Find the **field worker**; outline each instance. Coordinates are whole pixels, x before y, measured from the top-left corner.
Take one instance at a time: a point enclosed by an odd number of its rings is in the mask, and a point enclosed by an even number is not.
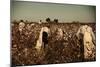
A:
[[[93,53],[94,55],[93,51],[95,48],[95,42],[94,44],[95,40],[95,36],[93,32],[91,27],[86,25],[82,26],[81,26],[78,31],[76,35],[77,35],[78,39],[81,38],[83,38],[84,50],[84,57],[85,59],[94,58]],[[84,35],[82,36],[84,37],[80,37],[80,34]]]
[[[57,40],[61,40],[63,37],[63,30],[60,28],[58,28],[57,31]]]
[[[22,20],[19,24],[19,28],[20,34],[25,26],[25,24]]]
[[[43,45],[45,47],[46,44],[48,44],[48,39],[49,33],[50,31],[48,27],[42,27],[40,32],[39,37],[37,41],[35,49],[36,48],[39,52],[41,49]]]

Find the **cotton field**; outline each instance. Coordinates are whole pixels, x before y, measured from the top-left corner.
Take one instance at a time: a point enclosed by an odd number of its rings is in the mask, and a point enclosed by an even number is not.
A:
[[[84,48],[83,39],[84,39],[83,36],[81,40],[78,39],[77,35],[76,37],[76,34],[81,26],[86,25],[87,25],[92,28],[93,34],[94,32],[94,37],[96,37],[96,24],[94,23],[42,23],[40,24],[32,22],[34,23],[13,23],[15,22],[11,23],[11,51],[12,61],[12,65],[29,65],[44,64],[48,64],[65,63],[87,61],[95,61],[96,55],[96,48],[92,52],[92,54],[95,54],[91,57],[92,56],[88,56],[88,58],[85,58],[84,51],[85,50]],[[96,44],[94,44],[95,48],[96,46]]]

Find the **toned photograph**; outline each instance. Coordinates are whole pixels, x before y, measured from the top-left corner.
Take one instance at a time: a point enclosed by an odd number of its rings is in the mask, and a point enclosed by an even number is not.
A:
[[[96,61],[96,6],[90,5],[67,4],[53,3],[40,2],[26,1],[19,1],[15,0],[17,1],[11,1],[11,42],[11,65],[12,67],[21,66],[40,65],[53,64],[69,63],[84,62],[92,62]]]

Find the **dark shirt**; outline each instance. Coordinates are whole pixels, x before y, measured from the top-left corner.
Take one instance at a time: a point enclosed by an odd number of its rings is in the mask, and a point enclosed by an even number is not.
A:
[[[44,46],[46,44],[48,44],[48,36],[47,32],[43,32],[42,38],[42,42],[44,42]]]

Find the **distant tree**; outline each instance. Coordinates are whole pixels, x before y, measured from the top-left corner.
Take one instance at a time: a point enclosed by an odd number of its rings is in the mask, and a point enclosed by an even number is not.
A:
[[[42,20],[39,21],[42,22]]]
[[[27,22],[28,22],[28,20],[24,21]]]
[[[58,23],[58,19],[54,19],[54,22],[57,23]]]
[[[39,24],[43,23],[42,22],[42,20],[39,20]]]
[[[79,21],[74,21],[71,23],[79,23]]]
[[[46,22],[50,22],[51,21],[50,18],[46,18]]]
[[[22,20],[20,20],[20,22],[25,22]]]

